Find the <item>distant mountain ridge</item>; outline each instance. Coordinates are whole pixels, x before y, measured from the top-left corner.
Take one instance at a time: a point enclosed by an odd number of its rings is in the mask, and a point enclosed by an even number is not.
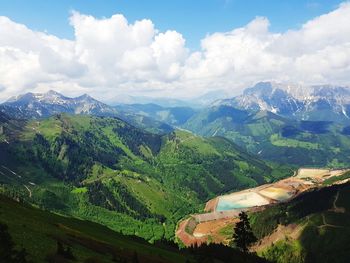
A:
[[[212,106],[224,105],[250,111],[269,111],[283,116],[290,117],[301,120],[324,121],[350,122],[350,89],[346,87],[326,85],[312,86],[286,85],[270,82],[259,82],[252,87],[245,89],[242,95],[230,99],[218,100]]]
[[[121,111],[111,106],[97,100],[86,94],[73,98],[67,97],[55,91],[51,90],[45,93],[28,93],[12,97],[1,105],[0,103],[0,111],[13,118],[18,119],[43,119],[57,114],[64,113],[79,115],[89,115],[107,117],[117,117],[131,124],[136,127],[142,128],[154,133],[158,133],[163,134],[172,131],[173,129],[170,125],[145,115],[142,115],[132,111]]]
[[[146,104],[130,104],[118,105],[114,107],[120,112],[131,113],[152,118],[158,121],[166,123],[170,125],[176,125],[176,126],[184,124],[189,118],[193,116],[196,112],[193,108],[184,106],[168,107],[161,106],[157,104],[151,103]]]
[[[348,162],[350,139],[350,88],[326,85],[305,87],[294,85],[286,85],[269,82],[260,82],[244,91],[242,95],[227,99],[217,101],[207,108],[200,111],[191,117],[182,127],[203,136],[224,136],[251,153],[259,155],[262,159],[276,162],[300,165],[339,167],[346,167]]]
[[[13,115],[19,115],[26,118],[43,118],[60,113],[82,114],[105,115],[112,115],[117,113],[116,110],[112,107],[97,100],[86,94],[73,98],[67,97],[55,91],[51,90],[45,93],[28,93],[12,97],[9,100],[2,104],[3,107],[12,108],[16,111],[9,111],[8,114]]]

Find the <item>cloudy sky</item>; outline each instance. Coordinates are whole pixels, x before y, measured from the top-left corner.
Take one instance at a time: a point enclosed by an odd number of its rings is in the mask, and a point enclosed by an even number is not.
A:
[[[244,87],[263,80],[270,80],[289,83],[350,85],[350,2],[328,1],[271,1],[265,5],[260,5],[263,1],[207,0],[197,10],[195,5],[186,6],[182,0],[152,8],[158,1],[127,1],[83,1],[90,4],[89,9],[80,1],[58,1],[50,6],[44,1],[23,1],[15,0],[0,4],[0,101],[24,92],[42,92],[53,89],[70,96],[86,93],[105,101],[112,102],[125,95],[138,95],[170,97],[191,97],[217,90],[237,94]]]

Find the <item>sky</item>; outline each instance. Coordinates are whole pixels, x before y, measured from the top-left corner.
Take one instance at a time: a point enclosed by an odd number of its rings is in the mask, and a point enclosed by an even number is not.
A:
[[[269,80],[288,83],[350,85],[350,3],[346,1],[272,0],[268,1],[258,0],[245,1],[239,0],[166,1],[102,0],[64,0],[58,1],[12,0],[0,2],[0,101],[23,92],[42,92],[53,89],[71,96],[87,93],[105,101],[114,101],[123,96],[145,96],[192,97],[216,90],[235,94],[258,81]]]

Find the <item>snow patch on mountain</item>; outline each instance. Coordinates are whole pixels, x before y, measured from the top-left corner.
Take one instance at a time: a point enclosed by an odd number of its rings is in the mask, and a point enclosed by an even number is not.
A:
[[[246,110],[255,111],[269,111],[280,115],[303,119],[304,120],[338,120],[349,119],[350,107],[350,88],[328,85],[303,86],[290,84],[286,85],[273,82],[260,82],[252,87],[245,89],[242,95],[233,98],[216,101],[212,106],[224,105]]]
[[[12,97],[1,105],[14,109],[12,115],[19,114],[17,117],[34,118],[38,118],[47,117],[59,113],[83,114],[106,115],[112,115],[116,114],[116,110],[110,106],[98,101],[86,94],[75,98],[69,98],[55,91],[51,90],[45,93],[28,93]]]

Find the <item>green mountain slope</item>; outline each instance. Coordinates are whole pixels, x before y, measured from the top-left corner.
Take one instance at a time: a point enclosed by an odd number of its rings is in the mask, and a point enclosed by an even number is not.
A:
[[[205,136],[224,136],[237,144],[249,152],[257,155],[266,160],[288,164],[297,165],[344,167],[350,161],[349,156],[350,137],[348,132],[349,128],[338,123],[322,121],[299,121],[288,119],[266,111],[250,113],[248,111],[238,110],[229,106],[216,106],[203,111],[194,116],[184,124],[184,128],[188,129],[198,134]]]
[[[99,224],[63,216],[38,209],[27,204],[17,202],[0,194],[0,229],[8,228],[6,232],[8,233],[17,250],[25,249],[26,253],[26,258],[28,262],[137,262],[145,263],[150,262],[177,262],[203,262],[203,258],[208,262],[231,262],[232,259],[236,262],[266,262],[266,261],[254,255],[247,257],[240,252],[223,246],[206,246],[198,249],[184,250],[179,250],[173,243],[159,242],[153,245],[140,238],[133,236],[125,236]],[[8,237],[6,244],[5,230],[0,237],[1,245],[8,244]],[[0,262],[9,262],[4,260],[4,255],[0,252]]]
[[[185,262],[186,256],[179,253],[176,249],[169,247],[155,247],[144,241],[135,237],[124,236],[111,230],[106,227],[90,222],[57,215],[19,203],[0,195],[0,204],[1,218],[0,222],[7,224],[14,243],[19,245],[19,247],[24,247],[29,255],[27,258],[36,262],[43,262],[48,258],[59,260],[60,255],[56,255],[58,241],[67,246],[71,247],[74,257],[80,262],[89,259],[94,259],[94,262],[112,262],[113,257],[118,262],[125,260],[131,261],[136,252],[140,262]],[[68,262],[70,261],[60,259],[63,261],[52,261],[55,262]]]
[[[2,133],[0,148],[0,180],[2,192],[12,197],[33,203],[42,208],[100,223],[125,234],[137,235],[151,241],[173,238],[175,226],[179,219],[188,214],[201,210],[205,201],[220,193],[257,185],[271,179],[271,168],[262,162],[243,152],[228,140],[221,138],[205,139],[184,131],[176,131],[164,136],[157,135],[142,131],[116,118],[81,116],[57,115],[45,120],[15,122],[7,119],[1,123]]]
[[[228,140],[220,137],[215,137],[206,139],[184,131],[177,131],[169,135],[164,138],[163,147],[157,158],[162,165],[162,168],[168,176],[165,178],[173,187],[177,184],[186,185],[191,189],[196,192],[201,200],[205,200],[216,194],[229,191],[233,189],[247,188],[262,183],[267,180],[271,173],[272,169],[263,162],[254,158],[237,147]]]
[[[350,233],[350,183],[343,185],[336,185],[309,192],[302,195],[290,202],[273,207],[252,215],[251,218],[252,226],[255,233],[259,238],[270,235],[275,231],[280,232],[279,238],[272,243],[273,244],[259,253],[271,261],[280,262],[293,262],[297,263],[304,262],[348,262],[350,255],[350,246],[348,240]],[[296,230],[287,232],[283,231],[284,227],[278,227],[280,224]]]

